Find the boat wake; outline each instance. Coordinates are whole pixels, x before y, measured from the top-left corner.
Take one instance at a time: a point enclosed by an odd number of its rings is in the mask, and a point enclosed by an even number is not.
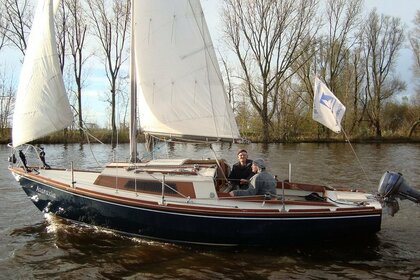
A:
[[[50,213],[45,213],[44,215],[47,225],[45,229],[47,233],[57,235],[57,236],[68,235],[83,237],[83,236],[88,237],[95,236],[103,240],[124,240],[136,243],[142,245],[167,246],[167,244],[163,242],[155,241],[147,239],[143,239],[139,237],[129,236],[126,234],[111,230],[105,228],[87,224],[82,223],[78,223],[58,217]]]

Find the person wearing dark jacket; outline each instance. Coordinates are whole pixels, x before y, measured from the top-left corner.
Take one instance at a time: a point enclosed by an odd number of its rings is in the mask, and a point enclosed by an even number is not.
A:
[[[27,162],[26,157],[22,150],[19,150],[19,156],[21,160],[23,167],[23,168],[25,171],[29,171],[28,167],[27,166]]]
[[[45,152],[43,146],[42,148],[41,146],[39,155],[41,162],[42,160],[43,166],[46,169],[50,169],[51,167],[46,163],[45,158]]]
[[[246,189],[248,186],[248,180],[256,173],[253,173],[252,168],[252,160],[248,159],[248,155],[246,150],[242,149],[241,149],[237,152],[238,162],[233,165],[230,173],[228,177],[228,179],[230,183],[234,188],[235,189]]]
[[[256,173],[249,181],[249,185],[248,189],[244,190],[235,190],[228,193],[232,196],[240,196],[263,195],[276,195],[276,188],[277,182],[273,175],[265,171],[266,166],[263,159],[257,159],[253,161],[252,167],[252,171]]]

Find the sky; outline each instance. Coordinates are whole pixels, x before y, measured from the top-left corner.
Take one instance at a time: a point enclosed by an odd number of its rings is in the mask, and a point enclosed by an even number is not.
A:
[[[97,75],[104,66],[100,63],[93,68],[89,70],[89,80],[84,91],[83,103],[85,104],[84,109],[84,113],[88,122],[96,122],[103,127],[108,122],[109,114],[107,109],[108,105],[103,94],[103,90],[96,85],[106,85],[108,82],[104,76]],[[366,13],[376,7],[379,13],[400,17],[405,24],[410,27],[415,16],[417,10],[420,10],[420,0],[365,0],[365,9]],[[201,0],[202,6],[213,41],[215,48],[222,48],[221,35],[222,24],[220,18],[220,13],[222,0]],[[404,48],[400,53],[398,67],[397,67],[399,76],[404,78],[408,87],[406,93],[413,92],[411,68],[413,58],[411,52],[408,48]],[[10,70],[9,73],[13,73],[15,79],[17,80],[19,75],[21,55],[18,51],[10,51],[0,54],[0,71],[3,71],[3,65],[6,65],[6,69]]]
[[[416,11],[420,10],[420,0],[364,0],[365,9],[364,10],[367,15],[373,8],[376,8],[379,14],[383,14],[401,18],[402,22],[408,26],[409,28],[413,26],[413,21],[415,17]],[[221,9],[222,0],[201,0],[203,10],[207,20],[207,23],[215,45],[217,47],[221,40],[221,33],[222,25],[219,14]],[[399,52],[399,60],[397,70],[400,77],[403,77],[407,84],[407,91],[400,96],[409,94],[414,91],[414,86],[412,82],[413,78],[411,68],[413,59],[412,52],[407,45]]]

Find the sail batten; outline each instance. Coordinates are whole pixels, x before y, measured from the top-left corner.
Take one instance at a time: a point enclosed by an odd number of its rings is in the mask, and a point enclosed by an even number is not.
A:
[[[15,147],[47,135],[51,133],[68,127],[73,122],[73,117],[68,99],[66,94],[57,52],[54,25],[54,13],[55,9],[59,1],[47,0],[45,1],[39,1],[30,35],[22,69],[15,104],[15,108],[13,118],[13,127],[12,131],[13,145]]]
[[[199,1],[195,0],[190,1],[186,0],[166,1],[161,0],[151,1],[142,0],[137,2],[142,8],[136,10],[133,16],[135,23],[136,70],[139,95],[138,99],[141,130],[150,134],[163,135],[181,135],[191,137],[222,139],[236,139],[240,137],[231,107],[226,96],[215,52]]]

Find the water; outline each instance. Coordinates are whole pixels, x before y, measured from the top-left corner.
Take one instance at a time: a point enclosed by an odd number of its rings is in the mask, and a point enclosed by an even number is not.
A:
[[[346,240],[319,243],[287,244],[279,248],[264,247],[252,248],[218,248],[174,245],[128,237],[98,228],[73,224],[39,212],[26,196],[7,170],[7,158],[9,151],[6,146],[0,146],[0,196],[0,279],[225,279],[420,279],[420,207],[409,201],[400,201],[400,211],[393,217],[383,216],[382,230],[374,237],[350,243]],[[245,146],[251,158],[264,157],[267,161],[269,170],[281,179],[289,178],[289,162],[292,167],[291,178],[296,181],[320,183],[336,186],[348,186],[375,192],[380,178],[386,170],[401,172],[410,184],[420,190],[420,144],[359,144],[354,146],[362,167],[347,144],[272,144],[267,146],[252,144]],[[100,165],[112,160],[125,160],[127,145],[120,146],[113,152],[108,146],[100,145],[76,145],[45,145],[47,163],[52,165],[63,164],[69,166],[72,160],[76,168],[97,168],[96,159]],[[238,145],[214,145],[214,153],[197,146],[179,144],[169,147],[162,146],[157,152],[162,156],[205,158],[217,155],[234,164]]]

